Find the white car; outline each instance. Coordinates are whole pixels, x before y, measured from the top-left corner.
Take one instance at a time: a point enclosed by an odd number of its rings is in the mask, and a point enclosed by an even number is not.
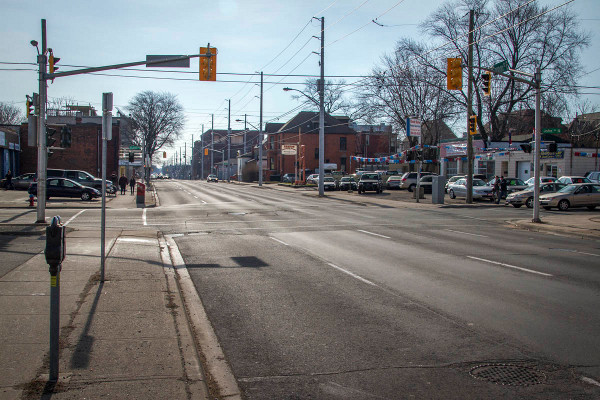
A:
[[[494,202],[494,198],[492,192],[492,187],[488,186],[483,180],[479,179],[473,179],[472,198],[475,199],[487,199]],[[466,197],[467,193],[467,178],[462,178],[449,185],[448,190],[449,197],[452,199],[459,197]]]
[[[554,177],[546,176],[542,176],[544,177],[540,177],[540,184],[547,183],[552,183],[558,181],[558,179]],[[531,177],[525,181],[525,183],[527,186],[531,186],[534,184],[535,178],[536,177]]]

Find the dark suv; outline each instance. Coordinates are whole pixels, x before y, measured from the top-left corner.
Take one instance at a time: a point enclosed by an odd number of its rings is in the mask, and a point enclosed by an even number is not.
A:
[[[370,172],[366,172],[362,174],[358,183],[358,195],[367,191],[374,191],[378,194],[383,191],[383,185],[381,177],[378,173]]]

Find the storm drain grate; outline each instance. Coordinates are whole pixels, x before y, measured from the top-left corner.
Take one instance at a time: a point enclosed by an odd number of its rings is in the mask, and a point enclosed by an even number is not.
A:
[[[542,372],[536,369],[517,365],[505,364],[486,364],[474,367],[470,371],[470,375],[475,378],[488,381],[499,385],[522,386],[528,386],[543,383],[546,379],[546,375]]]

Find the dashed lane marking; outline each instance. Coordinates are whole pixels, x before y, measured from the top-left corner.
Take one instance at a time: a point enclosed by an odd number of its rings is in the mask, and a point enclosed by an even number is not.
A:
[[[147,226],[147,220],[146,213],[147,209],[145,208],[144,207],[142,215],[143,225],[146,226]]]
[[[388,239],[390,239],[392,238],[384,235],[383,235],[367,231],[363,230],[357,230],[357,231],[365,233],[371,235]]]
[[[352,277],[370,285],[378,287],[376,284],[360,276],[340,267],[334,264],[330,263],[327,264],[330,265],[330,266]]]
[[[489,236],[482,235],[459,231],[449,229],[445,229],[445,230],[450,232],[462,234],[466,235],[475,236],[479,237],[488,238]]]
[[[480,258],[471,256],[467,256],[467,258],[498,265],[519,270],[526,272],[540,275],[548,277],[552,277],[553,275],[533,270],[516,266],[499,262]]]
[[[271,239],[282,244],[286,246],[289,246],[289,244],[271,236],[269,236]]]

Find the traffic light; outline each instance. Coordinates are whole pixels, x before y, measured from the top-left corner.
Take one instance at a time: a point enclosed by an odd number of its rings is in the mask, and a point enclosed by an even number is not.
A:
[[[128,157],[129,162],[132,163],[134,162],[135,153],[131,152],[129,152]]]
[[[33,99],[28,95],[26,95],[26,116],[28,117],[33,114],[35,113],[35,108],[33,103]]]
[[[212,47],[200,47],[200,55],[210,55],[208,56],[201,56],[199,64],[199,80],[204,81],[216,81],[216,75],[217,49]]]
[[[558,152],[557,151],[557,144],[555,143],[549,143],[548,146],[548,151],[554,153]]]
[[[49,72],[52,73],[53,73],[59,69],[56,65],[60,60],[60,58],[56,57],[54,57],[52,49],[48,49],[49,53]]]
[[[447,58],[447,90],[462,90],[462,58]]]
[[[205,148],[204,151],[204,155],[208,155],[208,148]]]
[[[53,147],[56,142],[56,138],[52,137],[57,133],[56,129],[46,127],[46,146],[49,147]]]
[[[65,148],[70,148],[71,146],[71,129],[67,126],[66,125],[62,127],[61,132],[61,139],[60,143],[61,143],[60,147]]]
[[[490,96],[491,92],[491,78],[492,76],[490,72],[486,72],[481,75],[482,81],[482,87],[484,95],[485,96]]]
[[[471,115],[469,118],[469,133],[470,135],[474,135],[477,134],[477,115]]]
[[[528,144],[520,144],[521,149],[526,153],[531,153],[532,151],[532,147],[530,143],[526,143]]]
[[[166,151],[163,151],[163,158],[167,158],[167,154]]]

